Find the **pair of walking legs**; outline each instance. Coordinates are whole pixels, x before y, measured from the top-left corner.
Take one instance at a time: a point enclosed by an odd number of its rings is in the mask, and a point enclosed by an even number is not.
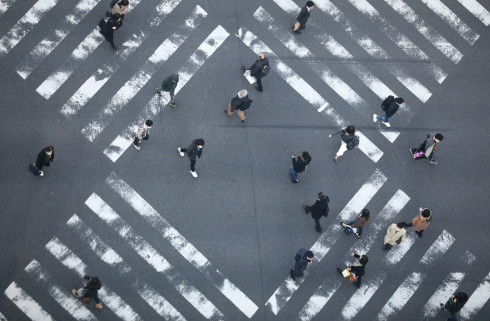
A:
[[[190,166],[192,172],[195,172],[195,168],[196,160],[192,160],[191,158],[190,163],[191,161]],[[185,153],[186,153],[187,149],[188,148],[180,148],[180,152]]]
[[[231,103],[229,103],[227,107],[227,114],[228,116],[232,116],[234,112],[236,112],[241,120],[243,121],[241,122],[245,121],[246,118],[244,113],[243,111],[238,109],[236,110],[232,110],[231,107]]]

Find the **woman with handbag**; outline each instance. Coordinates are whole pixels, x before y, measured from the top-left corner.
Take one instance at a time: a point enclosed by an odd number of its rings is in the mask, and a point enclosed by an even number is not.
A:
[[[429,159],[429,163],[436,165],[435,164],[439,163],[434,159],[433,155],[437,148],[437,144],[443,140],[443,135],[440,133],[434,135],[428,134],[425,141],[418,147],[410,149],[413,159],[417,160],[426,158]]]
[[[358,288],[361,286],[361,278],[365,273],[365,266],[368,262],[368,257],[365,255],[359,255],[355,253],[351,252],[350,255],[358,259],[350,266],[343,270],[337,266],[337,272],[344,276],[348,278],[350,282],[354,282],[352,284]]]
[[[343,223],[345,222],[340,222],[341,226],[344,228],[344,232],[349,235],[350,234],[354,232],[357,237],[360,238],[362,234],[362,228],[368,221],[370,217],[370,213],[368,209],[363,209],[360,216],[354,221],[352,221],[347,224]]]
[[[78,290],[72,289],[72,294],[76,297],[82,299],[87,303],[91,303],[91,299],[95,300],[96,305],[95,305],[97,309],[102,309],[102,304],[98,296],[98,291],[101,287],[101,283],[98,277],[93,277],[84,275],[82,276],[83,282],[83,287]]]

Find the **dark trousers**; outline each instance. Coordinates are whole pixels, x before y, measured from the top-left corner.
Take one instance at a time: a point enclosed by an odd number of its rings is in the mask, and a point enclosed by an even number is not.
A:
[[[190,163],[191,161],[190,167],[192,172],[195,172],[195,168],[196,160],[192,160],[191,158]],[[185,153],[188,150],[185,148],[181,148],[181,152]]]
[[[444,306],[444,310],[445,309],[449,312],[451,316],[451,320],[457,321],[458,320],[456,314],[452,312],[449,310],[450,306],[450,300],[448,300]]]
[[[321,233],[322,231],[320,223],[320,218],[316,218],[312,216],[315,222],[315,227],[318,232]],[[310,206],[306,206],[305,209],[306,213],[310,213],[311,212],[311,208],[313,207]]]
[[[264,90],[263,89],[261,79],[257,77],[256,80],[257,78],[256,84],[257,82],[257,89],[260,91]]]
[[[133,144],[137,146],[138,146],[141,141],[138,137],[137,135],[134,139]],[[144,138],[143,136],[143,140],[148,140],[149,138],[149,134],[147,134]]]

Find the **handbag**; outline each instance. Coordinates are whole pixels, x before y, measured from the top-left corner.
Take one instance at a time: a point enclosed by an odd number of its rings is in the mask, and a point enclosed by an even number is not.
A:
[[[350,282],[352,282],[356,280],[357,278],[353,273],[346,268],[346,269],[342,271],[342,274],[343,276],[348,278]]]
[[[353,233],[353,232],[352,228],[348,225],[346,226],[345,226],[343,231],[344,231],[345,234],[349,235]]]

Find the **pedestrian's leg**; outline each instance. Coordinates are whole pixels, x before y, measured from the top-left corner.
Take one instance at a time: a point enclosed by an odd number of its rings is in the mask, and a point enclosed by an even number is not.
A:
[[[383,250],[385,251],[389,251],[392,247],[392,245],[388,243],[384,244]]]
[[[229,103],[227,107],[227,114],[228,116],[232,116],[234,112],[234,111],[231,110],[231,103]]]
[[[297,29],[299,29],[301,25],[300,22],[296,22],[293,27],[293,31],[295,32],[299,30]]]
[[[140,146],[139,145],[140,141],[138,137],[137,136],[134,138],[133,145],[137,150],[140,150]]]
[[[377,116],[376,119],[383,122],[388,122],[387,118],[382,116]]]
[[[97,295],[94,300],[95,300],[96,305],[95,305],[97,309],[102,309],[102,304],[98,296],[99,295]]]
[[[195,172],[195,168],[196,160],[191,160],[190,167],[191,171],[194,172]]]
[[[297,177],[297,173],[295,172],[293,167],[291,166],[289,169],[289,173],[292,181],[293,183],[297,183],[298,181]]]
[[[247,69],[244,65],[243,65],[241,65],[241,69],[244,74]]]
[[[260,92],[264,91],[263,90],[262,83],[260,78],[257,78],[257,84],[256,89]]]
[[[361,277],[358,277],[356,281],[354,281],[354,286],[357,286],[355,287],[360,288],[361,284]]]
[[[238,115],[242,122],[242,123],[245,122],[246,118],[244,112],[241,110],[237,109],[236,111]]]
[[[346,150],[347,152],[347,144],[343,141],[341,139],[341,145],[334,159],[336,161],[338,158],[339,157],[343,155]]]
[[[317,232],[322,233],[322,231],[320,223],[318,218],[314,218],[315,222],[315,227]]]
[[[175,89],[172,89],[170,92],[170,105],[174,106],[176,105],[174,99],[174,95]]]

